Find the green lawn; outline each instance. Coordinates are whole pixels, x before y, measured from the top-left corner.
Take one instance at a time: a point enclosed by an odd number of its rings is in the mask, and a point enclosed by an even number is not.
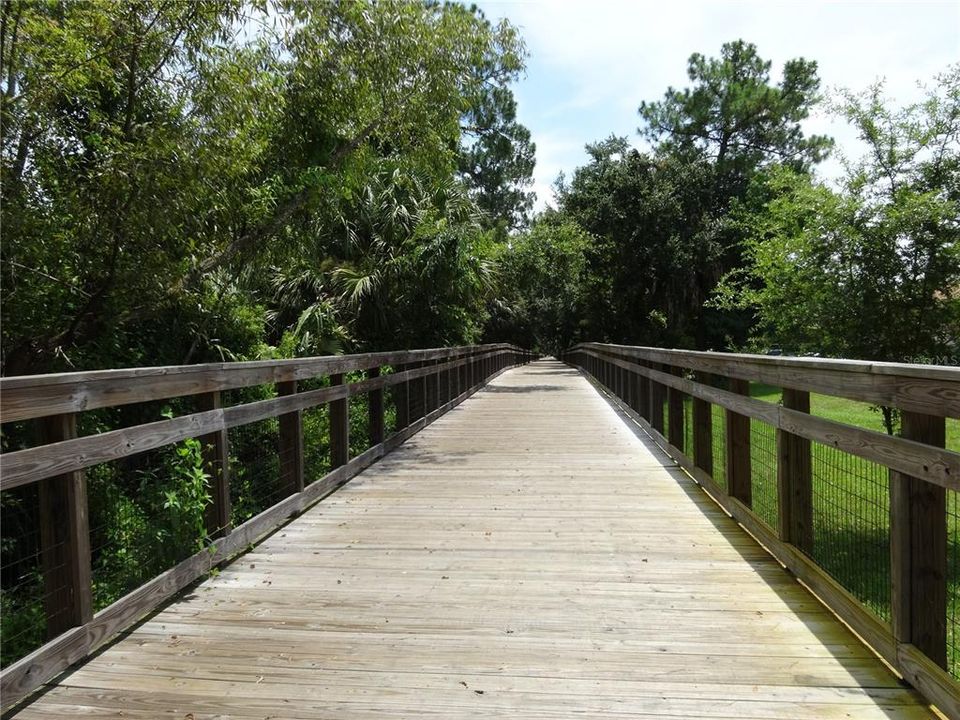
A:
[[[888,472],[885,467],[818,443],[812,443],[814,538],[812,558],[885,622],[890,620],[889,505]],[[754,512],[773,529],[777,528],[776,447],[774,427],[751,419],[751,452],[752,504]],[[960,677],[960,505],[956,493],[948,491],[948,609],[947,620],[949,666],[954,677]],[[867,404],[830,396],[811,394],[811,413],[831,420],[883,432],[882,415]],[[714,480],[726,489],[724,473],[725,426],[723,409],[713,405],[713,434]],[[759,384],[751,384],[751,397],[777,404],[781,398],[781,389]],[[947,420],[947,447],[960,452],[960,420]],[[685,448],[692,455],[692,417],[689,398],[684,412]],[[665,425],[670,425],[665,410]]]

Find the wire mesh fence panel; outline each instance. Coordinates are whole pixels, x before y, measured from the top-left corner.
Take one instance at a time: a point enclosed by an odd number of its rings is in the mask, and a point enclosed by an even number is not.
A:
[[[280,501],[288,494],[287,489],[282,487],[280,472],[280,455],[279,422],[276,417],[229,429],[228,433],[230,466],[231,519],[234,525],[238,525]]]
[[[670,422],[671,420],[669,410],[669,405],[666,391],[665,393],[663,402],[661,406],[661,410],[663,421],[663,429],[662,433],[665,438],[670,438]]]
[[[948,489],[946,493],[947,523],[947,615],[946,621],[947,641],[947,656],[948,670],[954,678],[960,679],[960,493]]]
[[[887,468],[814,441],[811,445],[813,525],[813,559],[867,607],[884,620],[890,620],[890,568],[889,481]]]
[[[386,438],[397,431],[397,402],[395,386],[391,386],[384,387],[383,394],[384,438]],[[380,371],[381,376],[385,376],[393,374],[396,370],[391,366],[381,366]]]
[[[750,422],[751,484],[752,510],[765,524],[777,531],[779,527],[777,483],[777,466],[776,431],[774,427],[751,417]]]
[[[44,610],[45,593],[42,562],[39,517],[39,487],[35,484],[4,491],[0,497],[0,524],[2,528],[2,541],[0,545],[0,576],[2,580],[0,587],[0,665],[5,666],[19,659],[43,643],[46,638],[46,616]]]
[[[109,463],[103,463],[87,469],[93,606],[95,610],[102,609],[149,580],[203,549],[207,542],[206,511],[210,501],[210,478],[205,469],[202,445],[198,440],[192,439]]]
[[[356,457],[370,447],[369,418],[369,401],[366,393],[362,393],[349,398],[348,404],[349,436],[350,458]],[[367,376],[362,371],[349,374],[345,380],[350,383],[360,382]]]
[[[712,452],[712,475],[715,482],[723,489],[727,491],[726,466],[726,413],[722,406],[711,404]]]
[[[330,429],[329,406],[326,402],[302,411],[303,452],[304,456],[304,484],[308,485],[324,477],[331,469],[330,444]],[[323,377],[301,381],[298,388],[301,392],[318,389],[329,386],[329,378]]]

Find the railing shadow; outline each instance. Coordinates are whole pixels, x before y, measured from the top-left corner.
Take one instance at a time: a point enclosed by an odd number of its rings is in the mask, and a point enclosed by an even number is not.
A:
[[[480,390],[479,393],[527,394],[541,392],[556,392],[565,390],[564,386],[554,385],[495,385],[491,384]]]
[[[877,689],[872,685],[856,680],[857,670],[850,665],[862,659],[838,652],[834,649],[839,646],[858,645],[876,657],[878,664],[883,660],[844,624],[839,618],[771,555],[759,560],[744,553],[742,544],[735,543],[734,539],[755,538],[710,497],[706,492],[620,405],[613,397],[595,387],[598,393],[623,423],[655,458],[661,463],[683,492],[697,507],[742,561],[757,570],[756,574],[777,596],[799,621],[805,625],[820,644],[850,676],[850,683],[864,689]],[[886,697],[870,695],[875,705],[871,710],[878,710],[891,719],[902,717],[902,708],[884,701]],[[823,610],[814,613],[797,607],[796,593],[789,593],[784,588],[801,588],[808,597],[818,603]],[[822,637],[825,633],[821,619],[824,613],[833,618],[829,641]],[[918,702],[924,702],[919,692],[899,680],[899,690],[915,695]],[[773,581],[784,576],[792,578],[795,584],[784,585]],[[779,572],[760,572],[771,567],[776,568]],[[891,684],[886,690],[890,692],[898,689]],[[842,641],[838,641],[838,634],[842,631]],[[757,541],[756,547],[764,547]]]

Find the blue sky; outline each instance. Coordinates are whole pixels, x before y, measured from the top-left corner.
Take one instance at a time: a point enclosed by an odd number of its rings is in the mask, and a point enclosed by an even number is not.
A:
[[[515,86],[520,120],[530,129],[537,146],[535,185],[539,208],[552,201],[551,186],[560,170],[568,174],[587,160],[583,145],[614,134],[625,135],[639,147],[637,108],[642,100],[657,100],[669,85],[686,86],[686,60],[693,51],[716,57],[723,42],[741,38],[757,45],[760,56],[773,61],[772,77],[778,80],[784,61],[799,56],[816,60],[824,89],[847,87],[859,91],[883,77],[890,96],[902,105],[919,99],[918,81],[926,81],[960,59],[960,0],[892,2],[789,2],[740,0],[689,1],[561,0],[488,0],[478,3],[489,18],[507,17],[520,28],[529,50],[526,77]],[[840,151],[854,157],[861,153],[855,137],[843,123],[820,111],[807,122],[807,131],[834,135]],[[838,159],[828,160],[820,170],[825,177],[834,177],[842,171]]]

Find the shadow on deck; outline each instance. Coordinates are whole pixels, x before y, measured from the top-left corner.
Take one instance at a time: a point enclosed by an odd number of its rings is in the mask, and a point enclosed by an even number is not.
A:
[[[633,423],[610,404],[577,372],[553,360],[509,371],[327,498],[74,671],[17,715],[24,719],[68,716],[206,718],[538,717],[597,716],[701,718],[930,718],[926,705],[729,517]]]

